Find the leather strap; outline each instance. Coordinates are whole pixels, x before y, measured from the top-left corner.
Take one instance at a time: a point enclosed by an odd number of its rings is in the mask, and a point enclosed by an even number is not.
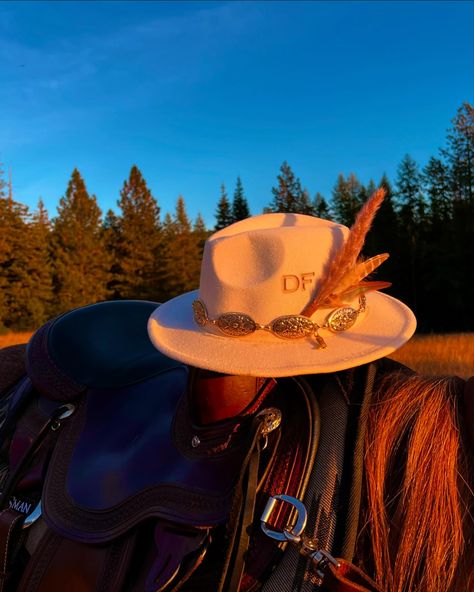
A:
[[[218,592],[228,591],[236,592],[239,588],[244,566],[244,554],[248,547],[249,539],[247,529],[253,518],[257,486],[258,466],[260,457],[259,442],[261,436],[263,423],[255,418],[253,428],[254,432],[247,457],[244,461],[237,485],[229,526],[229,542],[224,561],[224,568],[218,588]]]
[[[232,571],[229,583],[226,589],[230,592],[236,592],[240,589],[240,585],[244,571],[245,561],[245,555],[249,547],[250,539],[250,529],[253,522],[257,491],[258,481],[258,470],[260,459],[259,443],[257,441],[249,460],[244,491],[241,521],[239,525],[239,530],[238,543],[235,552]]]
[[[381,588],[361,570],[351,563],[342,559],[337,559],[339,566],[338,568],[331,564],[326,565],[323,581],[323,586],[329,592],[383,592]]]
[[[9,569],[12,557],[12,547],[15,543],[17,532],[19,529],[20,531],[24,516],[20,513],[12,509],[8,508],[0,512],[0,567],[1,571],[0,576],[0,592],[3,592],[9,576]]]

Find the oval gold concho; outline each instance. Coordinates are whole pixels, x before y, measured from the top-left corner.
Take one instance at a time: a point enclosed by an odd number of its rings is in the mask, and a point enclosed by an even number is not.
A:
[[[352,327],[357,319],[358,315],[358,311],[351,307],[346,307],[337,309],[330,314],[327,320],[327,326],[333,331],[337,332],[344,331]]]
[[[222,332],[231,336],[246,336],[256,331],[257,326],[253,319],[247,315],[242,313],[226,313],[219,316],[217,320],[217,325]]]
[[[205,326],[208,322],[208,318],[207,311],[203,303],[199,300],[194,300],[192,304],[194,315],[195,322],[200,326]]]
[[[296,339],[311,336],[315,330],[315,324],[309,319],[303,316],[291,315],[279,317],[272,322],[270,327],[271,331],[279,337],[287,339]]]

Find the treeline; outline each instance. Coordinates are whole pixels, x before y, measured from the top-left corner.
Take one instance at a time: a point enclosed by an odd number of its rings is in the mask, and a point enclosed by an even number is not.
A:
[[[64,197],[60,199],[56,216],[50,221],[41,199],[34,213],[14,199],[10,186],[0,174],[0,330],[32,330],[51,318],[72,308],[107,299],[144,299],[162,301],[198,286],[201,254],[205,240],[210,233],[251,215],[241,179],[237,178],[235,190],[231,200],[223,184],[216,208],[215,228],[207,229],[200,214],[193,222],[189,218],[183,196],[178,198],[174,214],[161,215],[160,208],[139,169],[134,165],[120,193],[118,214],[110,210],[103,216],[95,196],[90,194],[79,171],[74,169]],[[473,264],[474,258],[474,109],[466,102],[459,109],[448,132],[445,147],[422,168],[408,155],[400,162],[395,180],[390,181],[385,174],[377,181],[363,185],[354,174],[339,175],[329,200],[317,192],[313,198],[285,161],[282,165],[266,212],[293,212],[324,217],[350,226],[362,204],[378,185],[386,187],[387,195],[368,238],[365,250],[367,255],[388,251],[391,256],[377,276],[394,284],[387,292],[405,301],[417,314],[420,329],[426,331],[473,331],[474,321],[470,311],[474,298]]]

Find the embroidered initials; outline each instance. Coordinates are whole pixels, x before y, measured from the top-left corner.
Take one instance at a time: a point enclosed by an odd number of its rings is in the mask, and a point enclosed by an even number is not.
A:
[[[312,284],[315,273],[313,272],[309,272],[298,275],[300,276],[291,274],[282,276],[282,291],[285,293],[293,293],[299,289],[304,290],[308,290],[307,286]]]

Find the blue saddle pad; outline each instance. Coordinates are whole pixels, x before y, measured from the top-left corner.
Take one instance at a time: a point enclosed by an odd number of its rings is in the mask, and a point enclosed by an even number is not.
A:
[[[165,370],[182,365],[162,355],[152,344],[147,333],[148,318],[159,304],[147,301],[108,301],[87,306],[70,311],[49,322],[36,332],[28,344],[27,355],[27,369],[33,384],[48,397],[58,400],[69,400],[90,388],[116,388],[126,386],[151,377]]]

